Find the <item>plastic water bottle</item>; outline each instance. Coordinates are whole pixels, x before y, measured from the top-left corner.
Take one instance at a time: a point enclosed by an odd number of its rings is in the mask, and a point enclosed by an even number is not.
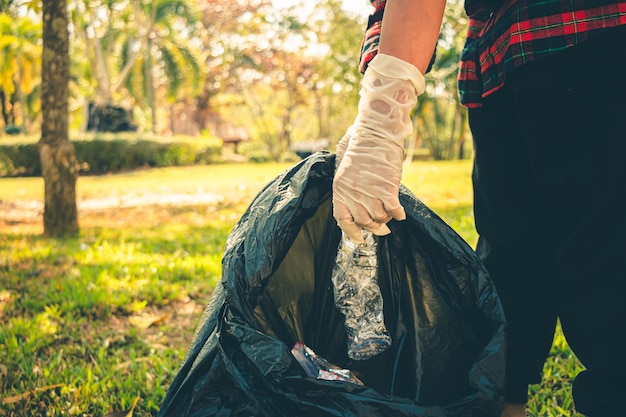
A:
[[[347,336],[347,352],[350,359],[361,360],[368,359],[382,352],[391,346],[391,339],[384,322],[382,294],[377,282],[377,243],[372,233],[362,230],[364,243],[357,243],[343,234],[338,251],[332,277],[334,292],[335,305],[345,317],[345,328]]]

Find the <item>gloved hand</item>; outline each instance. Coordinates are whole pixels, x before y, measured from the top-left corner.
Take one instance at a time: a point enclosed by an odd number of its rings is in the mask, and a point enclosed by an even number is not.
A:
[[[406,214],[398,199],[404,155],[404,140],[412,131],[410,112],[417,102],[417,96],[423,92],[425,83],[423,76],[415,66],[397,58],[379,53],[369,64],[362,81],[357,117],[338,146],[337,153],[338,162],[333,183],[333,214],[339,226],[349,238],[357,242],[362,242],[361,228],[368,230],[377,235],[384,235],[391,232],[385,224],[392,219],[405,220]]]
[[[343,137],[338,143],[336,147],[336,151],[335,168],[336,170],[338,168],[348,146],[351,137],[353,133],[353,129],[354,125],[351,125],[347,130]]]

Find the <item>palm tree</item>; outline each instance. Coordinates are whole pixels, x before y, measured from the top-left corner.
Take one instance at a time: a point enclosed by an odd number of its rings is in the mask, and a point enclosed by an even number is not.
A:
[[[165,85],[168,96],[175,96],[183,83],[195,80],[200,67],[190,44],[197,19],[196,14],[189,0],[158,0],[154,1],[138,0],[113,0],[106,2],[95,0],[75,1],[72,6],[72,19],[77,30],[77,34],[86,46],[86,51],[89,62],[89,75],[94,75],[94,89],[92,93],[101,103],[109,104],[124,98],[130,102],[146,102],[152,113],[152,131],[156,130],[156,90],[159,85]]]
[[[29,114],[35,113],[34,109],[28,107],[31,101],[26,98],[35,91],[40,82],[41,56],[41,24],[33,21],[30,17],[17,17],[6,14],[0,14],[0,55],[4,57],[0,62],[0,90],[3,98],[2,109],[5,126],[16,123],[16,116],[13,108],[9,114],[6,99],[19,104],[22,131],[27,131],[29,126]]]
[[[79,42],[84,48],[85,57],[89,63],[88,67],[80,67],[93,79],[91,99],[96,99],[105,104],[110,104],[121,98],[119,92],[135,62],[133,58],[125,67],[119,68],[120,57],[128,50],[135,51],[141,47],[138,43],[141,36],[135,23],[134,9],[130,7],[127,1],[122,0],[118,1],[114,0],[102,2],[98,0],[78,0],[70,3],[70,16]]]
[[[154,134],[157,130],[157,93],[161,91],[169,102],[176,101],[184,85],[187,89],[188,96],[196,88],[200,72],[200,63],[192,44],[198,16],[195,11],[186,0],[157,0],[141,3],[143,16],[147,18],[145,22],[145,46],[142,54],[125,58],[125,60],[136,59],[138,64],[127,80],[126,86],[136,98],[145,97],[151,113],[151,129]]]

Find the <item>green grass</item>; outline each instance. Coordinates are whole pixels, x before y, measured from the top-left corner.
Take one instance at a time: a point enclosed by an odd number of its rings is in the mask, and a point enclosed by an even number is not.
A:
[[[149,416],[155,413],[182,360],[202,310],[221,275],[221,257],[226,237],[251,199],[260,188],[289,165],[271,164],[254,165],[242,164],[147,170],[111,176],[80,178],[78,184],[79,203],[87,199],[136,196],[213,193],[224,197],[214,204],[151,206],[94,209],[80,213],[81,236],[70,240],[48,240],[40,237],[40,218],[0,223],[0,416],[103,416],[111,412],[134,408],[132,416]],[[471,204],[470,162],[418,162],[405,169],[405,184],[471,244],[476,243]],[[546,365],[544,383],[534,388],[529,408],[532,416],[575,416],[569,388],[571,378],[581,368],[558,331],[549,361]],[[41,199],[43,184],[39,178],[0,179],[1,198],[0,207]]]
[[[35,236],[4,235],[0,243],[0,280],[2,287],[2,325],[0,329],[0,364],[4,365],[0,388],[3,399],[0,415],[41,415],[54,416],[87,415],[101,416],[111,411],[127,408],[136,396],[142,398],[134,415],[147,415],[156,410],[182,358],[196,322],[221,274],[220,263],[223,244],[232,224],[215,221],[198,226],[181,224],[119,229],[95,228],[84,230],[80,239],[65,241],[47,241]],[[6,404],[8,398],[26,394],[25,398]],[[38,414],[38,406],[43,401],[46,413]],[[55,388],[39,392],[35,390],[51,386]]]
[[[191,142],[196,143],[206,141],[215,141],[217,138],[210,136],[195,136],[179,135],[167,136],[157,135],[147,132],[104,133],[86,132],[70,132],[69,138],[73,141],[84,141],[101,140],[106,141],[119,140],[123,140],[131,142],[145,140],[163,143],[176,142]],[[31,144],[36,143],[40,140],[41,136],[37,134],[31,134],[27,135],[22,134],[18,135],[0,135],[0,144],[5,145],[14,145]]]
[[[79,177],[77,184],[77,195],[79,199],[113,197],[131,194],[138,195],[156,193],[166,195],[170,193],[196,193],[204,191],[227,195],[232,195],[238,198],[250,198],[265,184],[290,165],[287,164],[215,164],[217,165],[163,168],[136,171],[112,175]],[[43,180],[38,177],[28,177],[24,178],[0,178],[1,200],[10,201],[23,201],[33,199],[41,200],[43,196]]]

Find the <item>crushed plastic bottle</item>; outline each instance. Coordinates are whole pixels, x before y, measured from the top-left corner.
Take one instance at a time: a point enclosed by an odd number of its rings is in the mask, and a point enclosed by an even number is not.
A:
[[[332,276],[334,292],[335,305],[345,317],[345,328],[347,335],[347,351],[349,358],[357,360],[365,360],[377,355],[391,346],[391,337],[384,323],[383,306],[383,298],[377,282],[377,243],[372,233],[367,231],[363,230],[364,243],[357,243],[343,234],[336,257],[336,261]]]
[[[312,349],[300,342],[296,342],[291,351],[292,354],[305,371],[308,377],[324,380],[349,382],[354,384],[364,386],[363,382],[360,380],[349,370],[341,368],[329,362],[324,358],[316,354]]]

